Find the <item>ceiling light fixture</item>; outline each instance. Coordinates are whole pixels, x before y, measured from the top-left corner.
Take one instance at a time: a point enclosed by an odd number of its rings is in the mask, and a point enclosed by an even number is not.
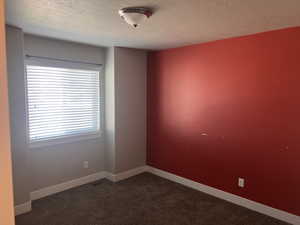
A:
[[[144,7],[126,7],[128,8],[123,8],[119,10],[119,15],[130,25],[134,27],[138,27],[140,23],[147,19],[148,18],[153,14],[151,9]]]

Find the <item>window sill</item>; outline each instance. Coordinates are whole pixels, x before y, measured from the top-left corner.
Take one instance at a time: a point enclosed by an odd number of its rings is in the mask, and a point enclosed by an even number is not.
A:
[[[89,140],[97,139],[102,140],[103,136],[104,135],[100,133],[97,133],[93,134],[81,135],[69,137],[65,137],[49,140],[44,140],[31,143],[28,144],[30,149],[33,149],[45,147],[49,147],[57,145],[61,145],[71,143],[79,142]]]

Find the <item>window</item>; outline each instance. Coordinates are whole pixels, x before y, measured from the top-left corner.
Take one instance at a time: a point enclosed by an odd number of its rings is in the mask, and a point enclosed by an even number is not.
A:
[[[27,73],[27,97],[28,119],[29,142],[32,144],[41,143],[45,141],[64,140],[74,137],[78,138],[83,136],[87,137],[100,134],[100,117],[101,119],[100,111],[101,83],[99,70],[84,69],[61,67],[36,64],[28,62],[26,67]]]

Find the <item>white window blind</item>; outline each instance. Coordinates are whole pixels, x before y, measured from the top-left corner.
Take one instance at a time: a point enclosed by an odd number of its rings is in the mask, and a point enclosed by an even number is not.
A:
[[[29,137],[31,143],[62,138],[100,133],[100,94],[99,71],[91,70],[74,69],[32,65],[27,65],[27,86]]]

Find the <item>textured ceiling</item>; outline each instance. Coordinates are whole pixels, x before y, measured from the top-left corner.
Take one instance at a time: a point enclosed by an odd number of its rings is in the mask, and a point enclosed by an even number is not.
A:
[[[6,0],[7,12],[7,23],[23,28],[25,32],[50,37],[102,46],[121,46],[150,49],[162,49],[238,36],[276,29],[300,25],[300,0]],[[155,9],[154,15],[139,27],[134,29],[126,24],[118,15],[118,9],[129,6],[149,6]]]

